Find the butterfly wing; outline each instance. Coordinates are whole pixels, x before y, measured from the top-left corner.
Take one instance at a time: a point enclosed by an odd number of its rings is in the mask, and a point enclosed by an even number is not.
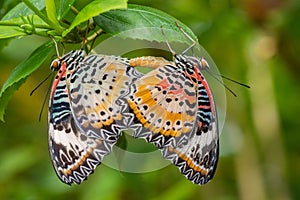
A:
[[[54,82],[49,103],[49,112],[48,117],[49,127],[48,132],[49,150],[52,162],[53,165],[58,176],[64,183],[69,184],[75,183],[80,184],[89,174],[93,173],[96,166],[100,164],[103,158],[111,149],[116,139],[106,140],[105,142],[99,138],[87,137],[75,122],[71,110],[68,92],[65,81],[67,64],[65,62],[58,73]]]
[[[136,78],[142,76],[135,69],[128,64],[128,60],[120,57],[100,55],[89,55],[81,62],[68,81],[68,88],[70,92],[70,96],[71,108],[76,122],[83,131],[86,136],[100,138],[104,140],[111,140],[112,137],[117,139],[123,129],[125,129],[126,123],[123,114],[123,110],[126,110],[128,106],[126,102],[120,97],[128,92],[129,86]]]
[[[136,128],[135,137],[147,139],[145,140],[153,143],[156,147],[161,148],[168,144],[172,144],[174,146],[187,141],[192,132],[197,115],[197,103],[196,86],[192,83],[190,79],[187,79],[184,71],[174,65],[176,64],[167,61],[165,65],[159,64],[160,67],[150,72],[140,79],[134,82],[132,86],[132,94],[128,99],[129,106],[135,115],[134,126],[141,126],[140,130]]]
[[[163,156],[167,159],[171,160],[173,164],[177,166],[183,175],[188,179],[194,183],[199,185],[204,184],[211,180],[213,177],[217,167],[219,152],[219,134],[217,120],[217,115],[215,105],[212,94],[208,85],[202,74],[199,71],[198,82],[198,105],[197,118],[195,126],[193,132],[195,132],[186,144],[181,144],[177,146],[167,146],[162,150]]]
[[[217,165],[218,161],[219,149],[219,140],[214,137],[215,136],[213,132],[216,128],[215,121],[212,125],[213,128],[207,132],[201,135],[195,135],[191,137],[189,143],[180,145],[175,147],[169,146],[164,147],[162,151],[163,157],[172,161],[173,164],[178,167],[181,173],[188,179],[194,183],[201,185],[206,183],[212,179],[216,170]]]
[[[143,125],[141,129],[137,129],[135,136],[146,139],[146,141],[154,143],[156,147],[160,148],[164,158],[171,160],[173,164],[177,166],[183,175],[196,184],[204,184],[213,178],[217,166],[219,150],[219,138],[217,120],[217,116],[212,94],[208,84],[199,70],[194,64],[187,63],[187,59],[183,56],[178,56],[177,64],[168,62],[158,63],[157,59],[151,67],[159,67],[133,83],[133,95],[127,100],[130,106],[135,115],[135,123]],[[143,58],[143,62],[138,63],[141,64],[146,63],[145,66],[150,66],[149,62],[145,62],[146,58]],[[151,56],[151,60],[155,59]]]
[[[109,153],[112,147],[116,140],[106,141],[105,142],[102,140],[97,138],[87,137],[78,127],[74,121],[71,113],[70,113],[63,118],[61,122],[54,124],[50,122],[49,125],[49,149],[51,157],[52,163],[59,178],[66,184],[70,184],[74,183],[79,184],[89,176],[101,162],[104,156]]]

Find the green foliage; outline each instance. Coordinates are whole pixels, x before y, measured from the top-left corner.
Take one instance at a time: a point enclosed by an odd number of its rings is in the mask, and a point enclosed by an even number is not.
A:
[[[17,4],[15,7],[8,11],[5,15],[1,20],[2,21],[13,20],[11,19],[15,20],[22,17],[28,16],[34,14],[34,11],[29,8],[24,2]],[[38,0],[34,0],[30,2],[36,9],[41,10],[44,8],[45,8],[45,1]]]
[[[113,34],[117,34],[121,37],[128,37],[127,32],[125,31],[136,30],[130,34],[130,37],[134,39],[141,39],[151,41],[165,42],[165,39],[161,32],[162,27],[165,33],[168,37],[168,42],[177,41],[186,41],[187,39],[178,28],[175,22],[177,22],[182,27],[184,31],[188,34],[197,42],[197,38],[191,30],[185,25],[175,18],[159,10],[152,8],[144,6],[136,5],[129,5],[127,9],[120,9],[111,11],[95,17],[96,24],[100,26],[105,31]],[[119,34],[123,32],[126,34]]]
[[[52,22],[52,24],[60,25],[59,24],[58,18],[56,10],[57,5],[56,7],[55,2],[54,0],[47,0],[45,1],[46,3],[46,11],[48,19]],[[66,7],[62,9],[66,9],[69,7]],[[63,6],[65,5],[64,3]]]
[[[130,5],[127,9],[127,0],[97,0],[89,2],[81,9],[77,10],[73,4],[77,2],[71,0],[65,1],[45,0],[47,1],[37,0],[33,1],[23,0],[23,2],[18,4],[7,13],[0,22],[0,39],[15,38],[18,36],[39,35],[47,38],[52,37],[58,42],[69,43],[83,43],[87,44],[100,34],[117,34],[127,30],[139,28],[141,30],[138,34],[122,35],[122,37],[130,37],[134,39],[143,39],[151,41],[165,41],[160,30],[162,25],[170,41],[184,41],[185,39],[175,23],[175,18],[161,11],[144,6]],[[48,43],[43,46],[38,48],[24,62],[17,66],[3,86],[0,92],[0,118],[3,122],[6,105],[13,94],[24,82],[24,79],[37,69],[50,54],[51,51],[46,52],[46,48],[52,43]],[[196,37],[189,28],[182,23],[180,23],[183,29],[197,41]],[[64,19],[67,15],[71,15],[73,11],[76,14]],[[72,21],[72,24],[66,24],[65,21]],[[95,25],[92,17],[95,17]],[[150,30],[145,34],[144,30]],[[34,65],[30,61],[35,61]],[[39,56],[36,59],[35,55]]]
[[[126,0],[108,0],[110,1],[104,0],[95,0],[83,8],[77,15],[74,19],[72,23],[68,29],[63,32],[63,36],[67,35],[72,29],[81,23],[88,20],[89,19],[100,14],[108,11],[114,9],[126,8],[127,6],[126,2],[128,1]]]
[[[74,0],[57,0],[53,3],[57,6],[55,6],[57,15],[57,20],[61,20],[62,19],[66,16],[74,2],[76,1]]]
[[[4,114],[5,108],[8,102],[8,101],[16,90],[22,85],[27,77],[34,71],[45,61],[48,56],[54,52],[54,49],[52,48],[52,44],[51,42],[47,42],[39,47],[24,61],[17,66],[15,67],[10,76],[7,80],[3,85],[0,92],[1,95],[0,98],[1,105],[0,110],[0,118],[3,122],[4,120],[3,118]]]
[[[0,26],[0,39],[5,39],[19,36],[23,36],[27,34],[26,33],[22,31],[24,30],[23,29],[19,27],[5,26]]]

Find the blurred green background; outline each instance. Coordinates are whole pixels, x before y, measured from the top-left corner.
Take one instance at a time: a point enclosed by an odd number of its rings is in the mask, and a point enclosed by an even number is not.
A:
[[[262,199],[300,199],[300,124],[299,120],[300,106],[300,55],[300,2],[295,0],[244,0],[240,1],[218,0],[150,0],[137,0],[128,2],[157,8],[170,14],[189,26],[198,37],[201,45],[208,51],[222,74],[250,85],[251,89],[246,89],[230,82],[225,83],[238,94],[237,99],[227,92],[227,116],[221,136],[220,157],[216,175],[211,182],[203,186],[194,185],[183,177],[175,166],[170,165],[160,170],[149,173],[135,174],[120,172],[101,164],[90,178],[80,185],[68,186],[60,182],[56,176],[51,164],[47,148],[47,113],[45,109],[41,122],[38,122],[39,113],[46,94],[47,84],[33,95],[29,96],[30,91],[49,73],[49,60],[27,80],[25,84],[15,93],[8,106],[4,123],[0,121],[0,199],[91,199],[211,199],[222,200],[241,199],[245,200]],[[0,86],[6,80],[14,67],[28,56],[44,40],[37,37],[28,37],[14,40],[0,53]]]

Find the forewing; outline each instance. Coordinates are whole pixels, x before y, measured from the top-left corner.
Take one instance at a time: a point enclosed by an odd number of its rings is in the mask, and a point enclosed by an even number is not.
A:
[[[187,140],[192,132],[197,116],[197,87],[190,79],[186,78],[185,72],[173,64],[175,63],[166,62],[166,65],[158,65],[160,67],[150,72],[143,77],[134,82],[132,89],[132,95],[128,98],[128,102],[131,109],[135,116],[134,127],[140,124],[141,129],[136,128],[135,137],[147,139],[146,141],[154,143],[156,147],[160,148],[170,144],[175,146]]]
[[[127,59],[114,56],[95,55],[88,56],[81,62],[68,81],[68,86],[70,93],[71,108],[77,124],[83,131],[86,136],[100,138],[104,140],[110,140],[111,137],[116,138],[121,134],[121,130],[125,129],[125,120],[122,115],[122,111],[128,107],[128,104],[120,97],[126,93],[128,93],[129,86],[136,78],[141,76],[135,69],[129,66]]]

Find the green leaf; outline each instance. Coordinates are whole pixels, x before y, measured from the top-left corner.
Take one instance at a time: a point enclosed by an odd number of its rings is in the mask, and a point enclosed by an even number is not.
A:
[[[10,19],[19,18],[21,16],[25,16],[34,14],[34,12],[26,6],[26,4],[22,2],[23,3],[20,3],[10,10],[1,20],[2,21],[8,20]],[[45,6],[45,1],[43,0],[32,0],[31,2],[34,6],[40,10],[44,8]]]
[[[190,43],[190,42],[178,27],[177,27],[175,22],[177,21],[182,28],[193,40],[197,41],[197,38],[191,30],[185,25],[175,18],[159,10],[144,6],[136,5],[129,4],[127,9],[113,10],[102,14],[94,18],[96,24],[100,26],[105,32],[115,34],[119,34],[119,36],[127,38],[139,39],[143,39],[145,40],[162,42],[166,40],[165,39],[162,33],[161,28],[162,27],[167,38],[169,42],[176,41]]]
[[[50,21],[52,21],[52,23],[57,24],[59,27],[59,23],[57,19],[56,7],[55,2],[54,0],[46,0],[46,9],[47,15]]]
[[[11,37],[23,36],[27,34],[22,31],[24,30],[18,27],[10,26],[0,26],[0,39],[13,38]]]
[[[52,41],[44,44],[37,48],[25,61],[21,63],[16,67],[14,69],[10,75],[10,76],[3,85],[0,92],[0,120],[4,121],[4,117],[5,109],[7,105],[9,100],[13,94],[25,81],[27,77],[41,65],[50,54],[54,52],[53,43]]]
[[[72,6],[75,1],[76,0],[56,0],[56,5],[60,5],[57,8],[57,16],[58,20],[60,20],[64,17],[65,17],[68,12],[70,10],[71,4]]]
[[[63,32],[62,36],[64,37],[65,36],[75,27],[81,23],[86,21],[91,18],[100,14],[108,11],[113,9],[126,8],[127,6],[127,0],[94,0],[83,8],[78,14],[73,21],[69,28]]]

